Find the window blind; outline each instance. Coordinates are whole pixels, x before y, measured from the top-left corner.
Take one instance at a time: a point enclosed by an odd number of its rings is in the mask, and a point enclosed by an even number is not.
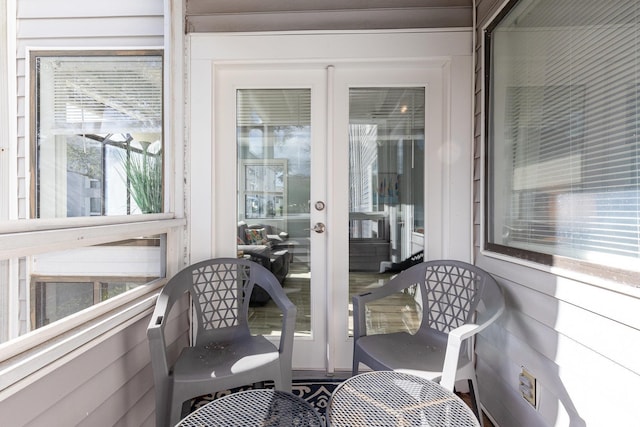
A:
[[[39,114],[41,125],[56,134],[144,132],[160,132],[162,123],[162,56],[92,57],[38,57],[38,82],[41,101]]]
[[[603,2],[524,0],[519,2],[487,32],[490,71],[488,104],[489,156],[488,243],[552,255],[559,255],[628,268],[640,257],[640,5],[638,1],[618,0]]]
[[[237,125],[242,127],[261,126],[309,126],[311,122],[311,98],[309,89],[242,89],[237,91]]]

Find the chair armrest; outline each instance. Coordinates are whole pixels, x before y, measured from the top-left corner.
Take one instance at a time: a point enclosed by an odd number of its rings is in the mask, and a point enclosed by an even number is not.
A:
[[[246,254],[266,257],[268,258],[271,251],[271,247],[267,245],[237,245],[237,249],[242,251]]]
[[[455,383],[461,346],[462,346],[463,341],[472,337],[483,329],[478,324],[464,324],[450,331],[449,331],[441,380],[439,384],[453,392]]]
[[[153,370],[168,376],[169,369],[166,354],[166,345],[164,333],[169,308],[169,296],[161,292],[158,297],[147,331],[147,335],[149,342],[150,352]]]
[[[449,340],[454,339],[463,342],[464,340],[469,338],[481,331],[483,328],[479,325],[472,323],[467,323],[456,328],[448,332]]]
[[[280,339],[279,350],[280,354],[293,348],[293,337],[295,330],[297,312],[297,308],[286,295],[281,288],[280,292],[276,291],[270,293],[271,298],[282,312],[283,316],[282,323],[282,330]]]
[[[352,297],[353,313],[354,329],[354,333],[353,337],[355,342],[359,338],[367,334],[366,327],[366,313],[365,306],[367,301],[367,297],[371,294],[366,292],[365,294],[355,295]]]
[[[502,291],[495,282],[486,288],[482,299],[483,310],[478,310],[476,318],[477,323],[470,323],[462,325],[450,331],[448,335],[447,347],[441,381],[441,385],[453,391],[461,346],[464,341],[473,337],[493,323],[503,312],[505,308],[505,303]],[[472,357],[473,348],[469,346],[469,357]]]
[[[262,245],[250,245],[246,246],[238,246],[238,249],[243,251],[244,255],[249,255],[251,260],[269,269],[271,265],[271,250],[268,246]]]
[[[285,240],[278,235],[271,234],[267,234],[267,240],[273,244],[283,243]]]
[[[402,284],[402,286],[392,286],[392,281],[391,281],[381,287],[354,296],[353,299],[357,298],[363,305],[384,298],[402,291],[404,289],[411,287],[413,283]]]

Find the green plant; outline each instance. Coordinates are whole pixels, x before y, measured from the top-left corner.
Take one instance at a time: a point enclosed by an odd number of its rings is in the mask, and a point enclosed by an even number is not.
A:
[[[157,213],[162,212],[162,149],[155,153],[149,151],[149,143],[142,142],[143,150],[141,153],[134,151],[129,148],[126,153],[123,153],[123,161],[125,177],[129,193],[137,205],[140,209],[142,213]]]

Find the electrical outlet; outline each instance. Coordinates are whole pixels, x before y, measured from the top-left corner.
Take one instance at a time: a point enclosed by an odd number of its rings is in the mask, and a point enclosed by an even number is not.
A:
[[[528,401],[534,408],[537,408],[536,391],[536,378],[523,367],[519,377],[519,388],[520,392],[524,399]]]

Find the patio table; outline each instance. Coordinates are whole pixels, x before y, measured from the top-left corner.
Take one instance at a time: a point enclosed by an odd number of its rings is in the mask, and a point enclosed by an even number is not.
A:
[[[269,427],[290,426],[324,427],[324,423],[318,412],[307,402],[303,399],[290,393],[269,389],[256,389],[236,392],[214,400],[193,412],[182,420],[177,426],[182,427],[226,427],[259,426]]]
[[[480,425],[472,410],[456,395],[433,381],[417,376],[395,371],[374,371],[353,376],[342,383],[333,391],[327,410],[327,425],[333,427],[353,427],[357,426],[368,427],[418,426],[441,427],[479,427]]]

